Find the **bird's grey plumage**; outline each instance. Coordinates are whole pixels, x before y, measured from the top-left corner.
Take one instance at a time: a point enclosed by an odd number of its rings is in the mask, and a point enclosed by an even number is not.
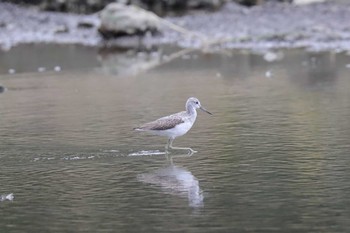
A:
[[[165,130],[173,128],[177,125],[183,123],[184,123],[183,117],[182,116],[186,114],[185,110],[184,112],[179,113],[164,117],[158,119],[154,121],[147,123],[136,128],[136,130]]]

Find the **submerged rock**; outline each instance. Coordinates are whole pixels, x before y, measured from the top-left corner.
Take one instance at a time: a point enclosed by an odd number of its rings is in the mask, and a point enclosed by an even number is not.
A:
[[[160,22],[158,17],[153,13],[147,11],[135,6],[130,5],[126,5],[118,3],[112,3],[107,6],[102,10],[100,15],[101,23],[99,29],[98,29],[104,38],[118,37],[119,36],[128,35],[143,34],[148,31],[155,32],[160,30]]]

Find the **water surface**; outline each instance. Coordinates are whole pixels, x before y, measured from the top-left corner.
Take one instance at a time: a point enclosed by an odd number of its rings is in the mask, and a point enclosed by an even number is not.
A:
[[[14,199],[0,202],[0,232],[8,232],[346,232],[350,229],[349,175],[350,101],[349,56],[344,54],[322,53],[308,53],[301,51],[284,51],[283,60],[268,62],[260,55],[238,52],[229,55],[191,53],[147,72],[132,75],[116,64],[130,64],[118,55],[100,56],[93,50],[73,48],[78,59],[69,60],[72,64],[59,58],[54,63],[64,68],[59,72],[49,71],[38,73],[34,67],[41,66],[33,60],[30,66],[23,65],[16,74],[0,76],[0,84],[8,89],[0,95],[0,195],[13,193]],[[176,150],[169,158],[163,154],[166,138],[132,132],[134,126],[183,109],[186,99],[191,96],[197,96],[213,116],[199,112],[196,124],[188,134],[175,140],[174,146],[189,146],[199,152],[191,156]],[[16,70],[16,61],[2,66],[3,74],[12,67]],[[154,54],[145,59],[149,61],[160,55]],[[72,47],[68,47],[66,53],[72,53]],[[3,55],[0,59],[10,61]]]

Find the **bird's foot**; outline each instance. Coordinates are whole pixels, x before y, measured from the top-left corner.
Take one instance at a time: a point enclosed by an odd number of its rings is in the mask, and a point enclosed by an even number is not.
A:
[[[168,147],[170,148],[166,148],[166,153],[170,153],[169,150],[169,149],[176,150],[188,150],[188,155],[191,155],[198,152],[192,149],[193,148],[185,147]]]
[[[198,152],[199,151],[192,150],[194,149],[189,148],[189,155],[191,155]]]
[[[193,154],[197,152],[198,151],[195,151],[191,149],[190,150],[189,148],[188,153],[178,154],[172,154],[168,151],[167,150],[165,156],[170,163],[171,164],[173,164],[173,158],[177,158],[188,157],[192,156]]]

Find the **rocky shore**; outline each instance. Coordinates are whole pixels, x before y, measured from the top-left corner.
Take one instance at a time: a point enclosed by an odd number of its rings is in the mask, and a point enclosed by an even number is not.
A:
[[[350,1],[326,1],[328,2],[297,6],[286,3],[280,3],[272,2],[248,8],[232,2],[225,4],[220,10],[213,12],[195,11],[180,17],[164,17],[166,21],[186,29],[192,33],[187,35],[163,25],[160,33],[154,36],[147,35],[143,38],[123,37],[107,42],[98,32],[100,21],[98,13],[87,15],[41,11],[35,7],[22,7],[8,3],[0,3],[0,46],[2,50],[7,50],[14,46],[24,43],[43,43],[76,44],[103,47],[111,44],[119,46],[137,46],[141,44],[151,45],[172,44],[188,48],[204,47],[203,40],[212,42],[210,47],[261,50],[265,50],[281,48],[304,48],[312,50],[323,50],[350,51],[350,25],[345,22],[350,22]]]
[[[21,7],[14,4],[6,3],[0,3],[0,46],[2,50],[7,50],[16,45],[26,43],[40,43],[79,44],[91,46],[97,46],[102,42],[99,34],[96,29],[99,23],[99,19],[97,15],[83,15],[68,13],[64,13],[41,11],[36,7]]]

